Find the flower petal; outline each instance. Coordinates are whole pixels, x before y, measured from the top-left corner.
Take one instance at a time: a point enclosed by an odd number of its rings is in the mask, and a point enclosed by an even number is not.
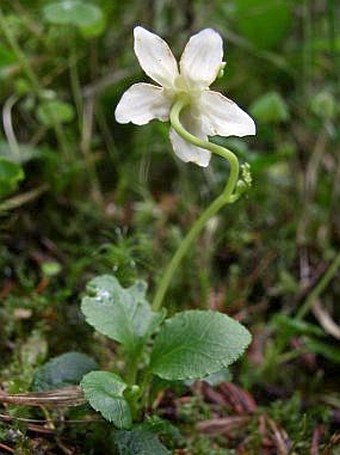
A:
[[[237,136],[256,135],[256,127],[252,118],[235,103],[221,94],[217,92],[207,90],[202,93],[199,102],[199,109],[201,113],[203,124],[203,129],[206,134],[213,136],[213,135],[230,136]]]
[[[131,122],[137,125],[142,125],[146,124],[153,119],[158,119],[162,121],[168,121],[171,104],[171,100],[165,96],[165,92],[163,88],[155,86],[151,84],[142,83],[138,83],[133,85],[124,93],[117,106],[115,112],[115,117],[117,122],[125,124]]]
[[[178,75],[178,68],[176,60],[166,42],[157,35],[150,32],[142,27],[139,26],[134,28],[134,51],[142,68],[147,75],[162,86],[168,88],[172,88],[175,80]]]
[[[189,85],[195,86],[198,88],[207,88],[216,79],[221,67],[223,56],[223,42],[221,37],[217,32],[212,29],[205,29],[191,37],[185,48],[180,61],[180,69],[181,73],[188,82]]]
[[[180,136],[177,133],[173,128],[170,128],[169,136],[175,153],[183,162],[193,162],[202,167],[207,167],[210,161],[211,156],[211,152],[203,148],[198,147],[185,140]],[[203,133],[202,129],[201,120],[191,115],[190,111],[182,115],[181,122],[185,129],[194,135],[204,140],[207,140],[207,136]]]

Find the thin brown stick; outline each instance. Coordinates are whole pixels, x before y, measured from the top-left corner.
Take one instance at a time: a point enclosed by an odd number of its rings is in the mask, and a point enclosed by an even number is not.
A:
[[[0,392],[0,402],[10,404],[39,407],[41,406],[48,407],[69,407],[83,405],[86,401],[82,391],[79,386],[64,387],[66,388],[44,392],[33,392],[18,394],[8,394],[5,392]]]
[[[47,419],[35,419],[19,417],[12,416],[5,414],[1,414],[0,412],[0,420],[3,420],[5,422],[21,422],[34,425],[40,424],[44,425],[49,422],[48,421]],[[100,418],[89,418],[85,417],[84,419],[60,419],[54,420],[52,421],[56,424],[78,424],[97,423],[101,421]]]
[[[9,453],[15,453],[14,449],[13,449],[10,447],[2,443],[0,443],[0,449],[2,449],[8,452]]]
[[[19,207],[24,204],[28,203],[34,200],[39,197],[49,189],[49,185],[43,183],[40,187],[18,195],[4,201],[0,206],[0,212],[11,210]]]

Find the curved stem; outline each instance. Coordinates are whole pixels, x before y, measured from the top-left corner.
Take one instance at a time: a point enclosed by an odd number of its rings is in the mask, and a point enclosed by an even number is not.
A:
[[[15,161],[20,162],[20,157],[21,153],[19,144],[14,131],[12,118],[13,118],[12,114],[12,110],[15,104],[19,99],[17,95],[11,95],[5,102],[3,108],[3,126],[4,130],[9,146],[10,151]]]
[[[179,117],[182,110],[188,104],[183,100],[178,100],[173,106],[170,113],[170,119],[171,125],[174,129],[182,138],[196,146],[207,149],[213,153],[222,157],[228,161],[230,166],[230,172],[228,180],[223,191],[203,212],[192,227],[179,247],[165,271],[161,279],[156,292],[152,306],[154,311],[158,311],[162,307],[163,300],[173,276],[177,269],[182,259],[202,230],[209,219],[217,213],[224,205],[232,203],[236,200],[233,193],[236,187],[239,175],[239,163],[237,157],[229,150],[216,144],[198,138],[187,131],[181,123]]]

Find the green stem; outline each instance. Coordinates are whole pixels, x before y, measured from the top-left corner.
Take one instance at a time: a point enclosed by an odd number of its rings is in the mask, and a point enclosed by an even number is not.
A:
[[[154,311],[159,311],[162,305],[164,297],[171,281],[181,261],[210,218],[216,214],[224,205],[232,203],[237,199],[233,193],[237,185],[239,174],[239,163],[237,157],[229,150],[223,147],[205,140],[202,140],[188,132],[181,123],[179,117],[181,112],[187,105],[186,101],[179,99],[173,106],[170,113],[170,119],[171,125],[174,129],[182,138],[196,146],[207,149],[213,153],[222,157],[228,161],[230,166],[230,174],[226,185],[223,191],[204,211],[197,220],[188,233],[176,252],[165,271],[161,279],[156,292],[152,306]]]
[[[125,376],[126,382],[130,385],[128,386],[132,386],[136,384],[138,369],[138,364],[139,356],[138,356],[134,354],[129,356],[128,357],[126,377]]]
[[[338,254],[333,261],[329,267],[316,286],[309,295],[304,303],[300,308],[296,315],[296,319],[303,319],[305,315],[309,312],[312,307],[314,303],[321,293],[325,290],[329,283],[335,275],[337,271],[340,266],[340,254]]]
[[[302,4],[303,18],[303,53],[302,57],[303,65],[303,77],[300,78],[303,85],[302,89],[305,101],[309,100],[309,95],[311,91],[311,87],[313,66],[312,64],[313,60],[312,40],[313,36],[312,20],[311,11],[311,4],[310,0],[303,0]]]
[[[82,127],[83,105],[82,98],[80,81],[78,67],[78,59],[77,52],[72,34],[71,33],[71,38],[69,59],[70,83],[73,97],[76,108],[79,124],[79,129],[82,133]]]

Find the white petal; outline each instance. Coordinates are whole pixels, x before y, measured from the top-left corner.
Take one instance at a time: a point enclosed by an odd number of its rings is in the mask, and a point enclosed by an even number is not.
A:
[[[223,56],[223,44],[221,36],[217,32],[212,29],[205,29],[192,37],[191,37],[185,48],[180,61],[180,69],[181,73],[188,82],[190,84],[199,88],[207,88],[216,79],[221,67]]]
[[[166,42],[157,35],[139,26],[134,29],[134,51],[142,68],[147,75],[162,86],[169,88],[173,87],[175,79],[178,75],[178,68],[176,60]]]
[[[163,88],[144,83],[138,83],[133,85],[124,93],[115,110],[115,117],[117,122],[125,124],[131,122],[137,125],[142,125],[146,124],[153,119],[158,119],[162,121],[168,121],[171,104],[171,100],[165,96],[165,92]]]
[[[204,132],[209,135],[234,136],[256,135],[256,127],[252,118],[235,103],[221,94],[210,90],[202,92],[199,103],[199,108],[202,118]]]
[[[169,136],[175,153],[179,158],[185,162],[193,162],[202,167],[207,167],[210,161],[211,156],[211,152],[203,148],[198,147],[185,140],[180,136],[176,132],[173,128],[170,128]],[[203,133],[202,129],[201,120],[190,115],[190,111],[181,117],[181,122],[185,129],[200,139],[207,140],[207,136]]]

